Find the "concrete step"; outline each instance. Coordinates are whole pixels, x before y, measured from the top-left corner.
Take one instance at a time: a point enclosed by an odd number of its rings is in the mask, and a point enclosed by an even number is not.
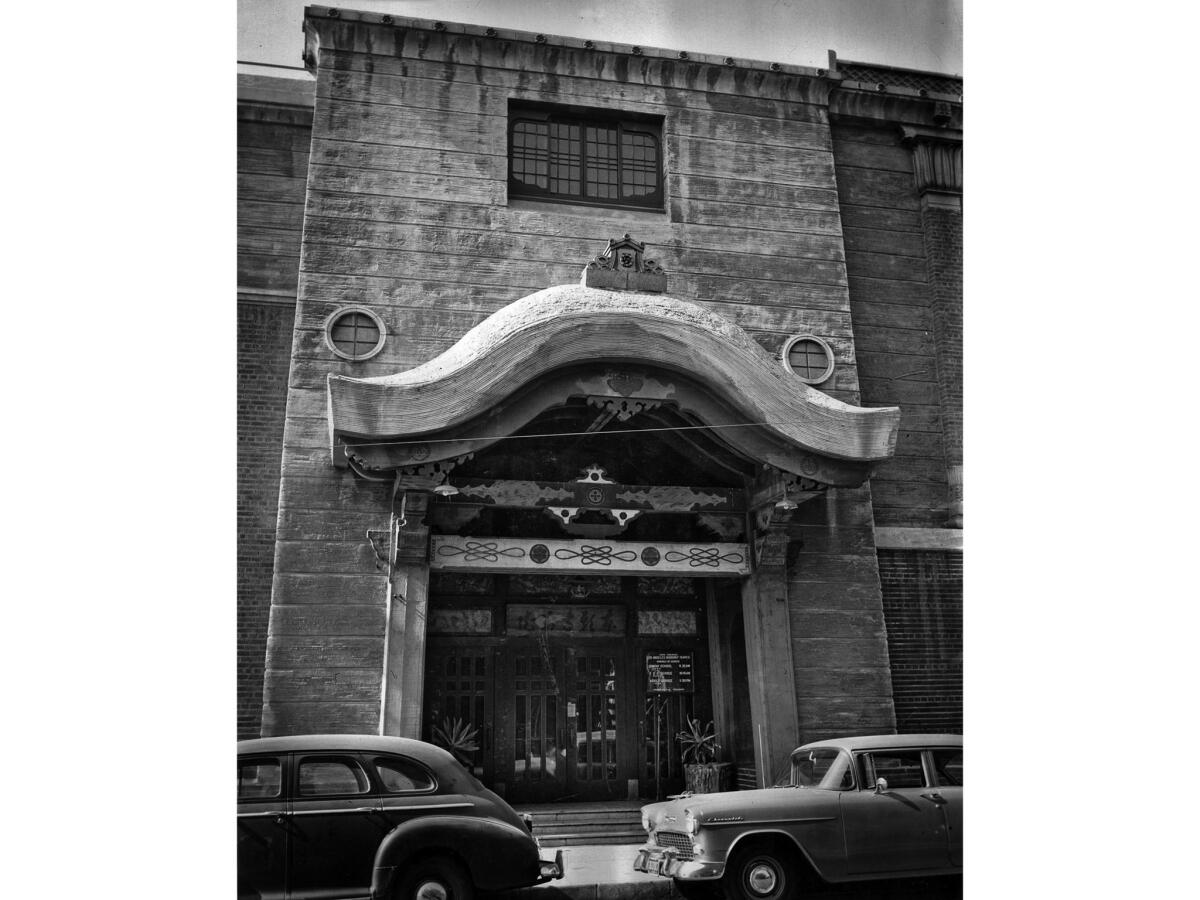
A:
[[[549,833],[534,831],[544,848],[551,849],[558,847],[565,847],[595,845],[624,845],[639,846],[645,842],[645,834],[640,829],[636,832],[612,832],[601,834],[561,833]]]
[[[640,803],[635,801],[619,801],[610,803],[535,805],[516,806],[518,812],[527,812],[533,817],[534,833],[545,848],[590,845],[642,844],[646,836],[641,828]]]

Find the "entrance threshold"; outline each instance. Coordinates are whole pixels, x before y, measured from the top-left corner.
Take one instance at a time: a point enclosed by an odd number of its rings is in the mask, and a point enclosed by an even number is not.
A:
[[[642,844],[646,836],[641,826],[640,807],[651,801],[626,800],[574,802],[565,800],[553,803],[513,804],[518,813],[528,813],[533,817],[535,835],[544,847],[555,847],[606,844]]]

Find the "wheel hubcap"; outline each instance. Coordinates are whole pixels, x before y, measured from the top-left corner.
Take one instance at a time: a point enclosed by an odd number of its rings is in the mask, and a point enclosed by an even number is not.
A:
[[[748,884],[753,892],[760,895],[768,895],[775,889],[778,882],[777,874],[772,866],[762,863],[758,863],[752,866],[747,876]]]
[[[450,895],[443,883],[435,881],[426,881],[418,885],[414,895],[416,900],[449,900]]]

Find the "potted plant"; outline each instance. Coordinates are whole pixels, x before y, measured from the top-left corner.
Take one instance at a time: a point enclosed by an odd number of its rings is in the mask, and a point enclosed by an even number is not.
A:
[[[479,748],[475,740],[478,730],[463,722],[461,718],[450,719],[446,716],[441,724],[433,727],[433,743],[446,749],[464,766],[471,770],[473,755]]]
[[[689,718],[687,729],[678,733],[677,738],[681,745],[684,765],[686,791],[693,793],[709,793],[730,790],[733,776],[733,764],[716,761],[721,749],[717,739],[712,721],[702,726],[698,718]]]

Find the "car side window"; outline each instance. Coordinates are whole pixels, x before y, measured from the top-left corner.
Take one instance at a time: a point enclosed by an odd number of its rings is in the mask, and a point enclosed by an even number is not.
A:
[[[878,778],[886,779],[889,790],[905,788],[920,788],[925,786],[925,781],[922,760],[922,752],[918,750],[906,750],[892,751],[888,750],[862,754],[861,761],[864,787],[873,789]]]
[[[282,784],[280,764],[278,760],[259,760],[238,761],[238,800],[270,799],[280,796]]]
[[[961,749],[940,749],[933,751],[934,769],[939,785],[952,786],[963,786],[963,754]]]
[[[393,793],[428,792],[435,788],[434,779],[426,769],[413,761],[394,757],[374,759],[374,764],[385,792]]]
[[[299,796],[321,796],[369,793],[370,788],[368,778],[357,761],[345,758],[323,757],[310,757],[302,760],[298,768],[297,781]]]

